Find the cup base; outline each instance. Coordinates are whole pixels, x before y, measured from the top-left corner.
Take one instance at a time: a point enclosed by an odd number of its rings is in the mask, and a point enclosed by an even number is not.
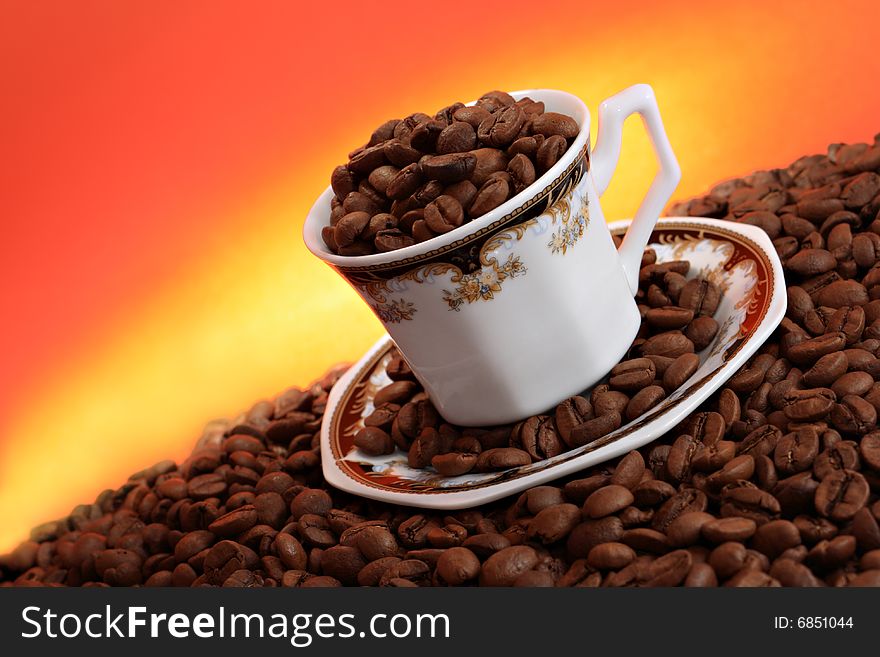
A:
[[[489,403],[468,404],[463,408],[456,409],[438,404],[430,393],[430,386],[417,376],[442,417],[451,424],[469,427],[487,427],[514,423],[534,415],[553,414],[556,405],[568,398],[583,393],[598,383],[620,362],[629,349],[638,332],[639,318],[637,306],[633,301],[627,312],[633,317],[626,317],[622,322],[626,326],[625,341],[621,336],[620,326],[615,329],[621,346],[616,349],[605,345],[592,348],[589,357],[589,371],[594,372],[593,376],[580,380],[574,385],[567,388],[556,388],[551,396],[539,394],[542,388],[546,389],[549,383],[555,384],[563,379],[552,369],[546,372],[551,381],[537,381],[535,386],[526,385],[520,380],[515,382],[516,389],[510,390],[503,404],[496,405]],[[486,393],[487,398],[498,397],[500,391],[496,390]]]

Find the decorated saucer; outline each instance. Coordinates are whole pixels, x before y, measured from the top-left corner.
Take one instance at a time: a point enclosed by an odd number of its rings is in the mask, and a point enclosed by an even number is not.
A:
[[[786,294],[782,266],[768,235],[754,226],[719,220],[689,217],[660,219],[648,245],[657,253],[657,262],[686,259],[692,264],[687,278],[701,276],[709,279],[724,292],[715,316],[720,328],[713,342],[700,353],[700,366],[690,379],[645,414],[597,440],[548,459],[499,472],[471,473],[454,477],[444,477],[430,469],[409,468],[406,453],[398,449],[391,454],[376,457],[365,454],[354,446],[354,435],[364,426],[363,421],[373,410],[375,392],[392,382],[384,371],[396,348],[388,336],[381,338],[336,384],[331,391],[321,430],[322,471],[329,484],[353,494],[390,503],[436,509],[459,509],[483,504],[580,471],[651,442],[673,428],[725,382],[757,351],[783,318],[786,308]],[[611,233],[622,236],[630,222],[624,221],[610,224]]]

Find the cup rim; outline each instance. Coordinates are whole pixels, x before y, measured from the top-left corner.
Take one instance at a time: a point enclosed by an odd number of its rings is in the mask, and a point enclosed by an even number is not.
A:
[[[331,186],[327,187],[312,205],[303,226],[302,235],[307,248],[316,256],[330,264],[344,268],[365,267],[388,264],[421,256],[429,252],[446,246],[481,230],[522,205],[537,194],[569,167],[582,150],[589,139],[590,129],[590,112],[583,100],[571,93],[553,89],[532,89],[513,92],[511,96],[518,100],[527,96],[539,102],[553,96],[573,101],[581,115],[573,117],[580,126],[580,131],[562,158],[524,190],[489,212],[453,230],[423,242],[389,252],[358,256],[344,256],[332,253],[325,245],[321,236],[321,230],[329,221],[329,203],[334,193]],[[473,105],[477,101],[472,101],[466,105]]]

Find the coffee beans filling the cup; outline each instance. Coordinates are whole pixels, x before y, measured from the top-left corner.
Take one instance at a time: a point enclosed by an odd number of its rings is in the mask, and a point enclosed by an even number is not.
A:
[[[330,178],[333,191],[329,224],[322,229],[322,238],[333,254],[356,256],[393,251],[443,234],[489,212],[527,188],[562,157],[580,130],[576,121],[568,115],[545,111],[544,103],[525,98],[516,100],[503,91],[486,92],[472,107],[457,102],[440,110],[432,117],[422,112],[385,122],[374,131],[367,143],[350,154],[348,163],[335,168]]]
[[[292,389],[270,401],[260,401],[234,421],[209,424],[191,455],[181,463],[163,462],[133,475],[125,484],[75,508],[68,517],[33,529],[31,539],[0,559],[1,585],[301,587],[354,586],[880,586],[880,290],[880,135],[873,144],[833,145],[827,155],[802,158],[788,167],[722,183],[704,196],[673,207],[673,213],[722,218],[759,226],[770,235],[784,263],[789,299],[787,317],[761,350],[714,395],[673,430],[649,445],[588,471],[473,510],[437,512],[390,505],[351,496],[327,486],[321,472],[319,430],[330,388],[344,370],[338,367],[307,389]],[[389,368],[396,382],[379,393],[384,410],[358,440],[363,452],[382,454],[403,437],[420,447],[410,454],[420,466],[452,473],[519,465],[604,433],[654,404],[690,370],[693,355],[714,331],[708,319],[719,295],[700,280],[682,285],[683,263],[659,267],[647,252],[640,289],[644,330],[625,359],[589,397],[572,397],[550,413],[501,430],[462,430],[443,425],[399,360]],[[453,449],[434,451],[447,440]]]

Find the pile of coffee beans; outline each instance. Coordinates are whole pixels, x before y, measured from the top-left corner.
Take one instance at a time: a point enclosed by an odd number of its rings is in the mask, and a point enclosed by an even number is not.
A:
[[[492,210],[530,185],[562,157],[580,130],[573,117],[545,110],[544,103],[527,97],[516,101],[506,92],[494,91],[484,94],[472,107],[458,102],[439,110],[433,117],[417,112],[404,118],[390,120],[377,127],[366,144],[350,153],[348,163],[335,168],[330,179],[334,194],[329,221],[321,236],[331,252],[350,257],[391,251],[434,238]]]
[[[637,296],[642,319],[639,332],[624,359],[612,369],[606,381],[584,394],[565,399],[551,414],[533,416],[517,424],[486,428],[457,427],[443,422],[405,362],[396,351],[386,370],[393,382],[377,392],[374,399],[375,410],[365,419],[365,426],[354,438],[355,446],[370,456],[390,454],[399,449],[406,452],[409,466],[415,468],[432,468],[441,475],[456,476],[471,472],[499,471],[553,457],[596,440],[650,410],[693,375],[701,364],[697,353],[711,344],[720,328],[713,316],[721,298],[720,290],[711,282],[701,277],[685,279],[691,265],[686,260],[658,263],[652,249],[644,253]]]
[[[328,487],[321,474],[318,432],[329,389],[343,370],[337,368],[306,390],[292,389],[272,401],[261,401],[233,422],[210,424],[190,457],[180,464],[165,461],[136,474],[120,488],[103,492],[94,503],[77,506],[69,517],[34,529],[31,539],[0,559],[1,585],[298,586],[834,586],[880,586],[880,382],[880,136],[873,144],[833,145],[827,155],[802,158],[784,170],[765,171],[719,185],[706,196],[680,205],[674,212],[719,217],[758,225],[772,236],[785,265],[789,295],[788,317],[756,356],[681,425],[657,441],[608,464],[483,507],[449,513],[399,507],[358,498]],[[646,262],[642,275],[658,288],[640,300],[650,310],[672,305],[676,278]],[[586,425],[583,400],[565,412],[533,421],[536,446],[545,433]],[[647,381],[645,361],[617,370],[608,403],[619,416],[641,392],[622,402],[629,379]],[[641,338],[637,353],[655,365],[650,384],[668,390],[652,356],[681,357],[673,352],[645,353],[652,338]],[[461,432],[451,462],[472,452],[460,447],[490,440],[480,433]],[[595,417],[606,417],[597,400],[587,400]],[[415,417],[431,411],[416,402]]]

